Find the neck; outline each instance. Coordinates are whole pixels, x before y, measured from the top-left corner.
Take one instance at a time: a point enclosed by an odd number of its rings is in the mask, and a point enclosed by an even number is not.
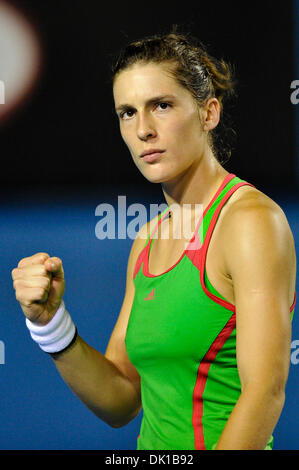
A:
[[[204,155],[202,159],[194,165],[189,168],[184,174],[180,175],[174,180],[162,183],[162,190],[168,206],[175,204],[181,208],[186,204],[201,204],[204,210],[216,191],[229,172],[224,169],[216,159],[211,151]]]

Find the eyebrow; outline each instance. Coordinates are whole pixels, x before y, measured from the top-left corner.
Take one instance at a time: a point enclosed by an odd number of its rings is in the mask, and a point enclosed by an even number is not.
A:
[[[161,95],[151,98],[145,102],[146,107],[147,107],[159,101],[173,99],[176,97],[173,95],[169,94],[167,95]],[[124,103],[126,104],[122,104],[115,108],[115,111],[122,111],[134,108],[132,105],[128,104]]]

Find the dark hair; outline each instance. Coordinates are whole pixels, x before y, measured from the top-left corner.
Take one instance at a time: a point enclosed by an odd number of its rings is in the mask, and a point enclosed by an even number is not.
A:
[[[170,33],[150,36],[129,43],[121,49],[118,57],[112,67],[112,83],[120,72],[136,63],[146,63],[150,62],[161,63],[170,63],[169,72],[178,83],[186,88],[192,95],[200,106],[204,105],[209,98],[216,97],[219,101],[221,108],[221,118],[217,127],[211,131],[210,144],[218,161],[222,164],[229,159],[232,151],[231,142],[227,142],[227,137],[235,137],[235,132],[229,126],[224,124],[223,103],[235,94],[235,80],[232,66],[223,59],[219,60],[209,54],[205,45],[188,33],[177,33],[177,25],[174,25]],[[227,124],[229,119],[227,115]]]

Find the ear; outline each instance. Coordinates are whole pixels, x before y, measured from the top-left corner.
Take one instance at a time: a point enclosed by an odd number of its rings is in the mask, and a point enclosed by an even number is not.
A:
[[[203,130],[206,131],[210,131],[214,129],[218,124],[220,119],[221,110],[221,106],[219,101],[217,98],[213,97],[212,96],[202,108],[202,118]]]

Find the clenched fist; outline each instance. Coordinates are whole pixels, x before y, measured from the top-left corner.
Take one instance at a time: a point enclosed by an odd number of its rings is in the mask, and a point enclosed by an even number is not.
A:
[[[46,253],[37,253],[30,257],[24,258],[18,263],[18,267],[12,270],[13,285],[15,290],[16,297],[26,317],[31,321],[39,325],[45,325],[50,321],[56,312],[59,306],[63,296],[65,287],[64,273],[61,259],[55,257],[51,257]]]

